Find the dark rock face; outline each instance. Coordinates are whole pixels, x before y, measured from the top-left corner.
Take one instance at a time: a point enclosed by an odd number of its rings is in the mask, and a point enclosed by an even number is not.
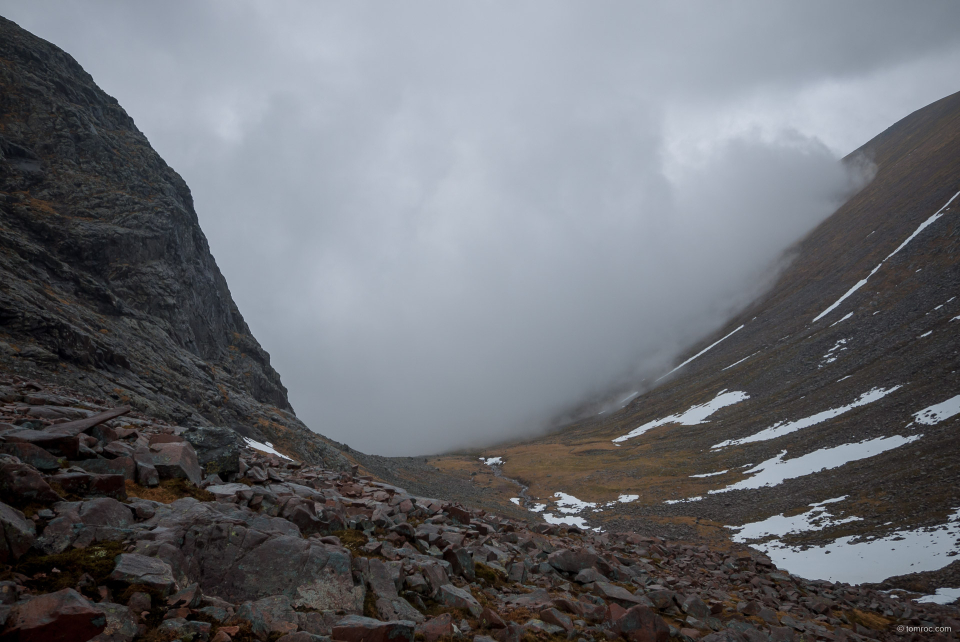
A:
[[[66,53],[0,17],[0,171],[0,368],[28,376],[56,380],[99,397],[121,399],[138,409],[182,425],[226,426],[273,443],[304,460],[346,469],[346,464],[337,450],[298,421],[289,404],[283,384],[234,303],[201,230],[189,190],[182,178],[159,157],[123,109]],[[44,409],[38,412],[49,420],[57,410]]]

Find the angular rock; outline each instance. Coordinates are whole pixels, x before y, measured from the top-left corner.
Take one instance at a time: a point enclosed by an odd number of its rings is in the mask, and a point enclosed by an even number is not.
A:
[[[8,461],[0,463],[0,496],[9,501],[15,498],[19,502],[29,502],[50,503],[60,501],[60,497],[49,485],[35,468],[27,464]]]
[[[572,620],[564,614],[555,608],[542,610],[539,614],[539,619],[544,622],[562,627],[563,630],[568,631],[572,631],[574,627]]]
[[[485,607],[478,618],[480,628],[504,629],[507,625],[497,612],[488,607]]]
[[[332,629],[332,639],[344,642],[413,642],[415,627],[415,623],[408,621],[397,621],[383,622],[370,618],[353,615],[340,620]]]
[[[237,433],[229,428],[208,426],[191,428],[181,434],[182,438],[193,445],[199,464],[207,475],[216,474],[223,478],[239,472],[239,450]]]
[[[129,406],[120,406],[120,407],[105,411],[86,418],[51,426],[46,430],[49,432],[63,435],[76,436],[89,431],[100,424],[128,413],[133,409]]]
[[[327,636],[317,635],[304,631],[300,631],[298,632],[290,633],[278,638],[277,642],[331,642],[331,638]]]
[[[157,629],[158,633],[163,636],[161,639],[169,639],[192,640],[199,642],[206,642],[209,638],[212,627],[210,623],[199,621],[189,621],[184,618],[175,618],[164,620]]]
[[[630,642],[670,642],[670,628],[664,620],[650,608],[643,606],[633,606],[625,614],[615,622],[615,626],[621,636]]]
[[[79,512],[80,519],[85,525],[100,526],[108,526],[118,528],[125,528],[134,523],[134,514],[127,506],[114,499],[105,497],[92,499],[82,503]]]
[[[118,556],[115,567],[110,576],[110,580],[124,583],[129,585],[140,584],[150,587],[165,596],[170,594],[177,587],[170,564],[160,559],[133,553],[124,553]]]
[[[54,475],[49,478],[50,482],[57,484],[67,493],[83,496],[100,496],[111,497],[115,499],[126,499],[127,495],[124,476],[120,475],[70,472]]]
[[[455,546],[451,546],[444,551],[444,560],[450,564],[455,575],[458,575],[471,582],[476,580],[476,576],[474,562],[468,551],[461,547]]]
[[[154,456],[146,446],[139,446],[135,448],[133,457],[136,467],[136,476],[137,484],[146,487],[153,487],[159,485],[159,473],[154,464]]]
[[[448,613],[444,613],[429,620],[423,625],[422,630],[426,642],[434,642],[441,638],[454,636],[454,627],[452,615]]]
[[[261,639],[265,639],[269,636],[276,633],[291,633],[296,631],[298,627],[298,619],[289,597],[280,595],[268,597],[255,601],[246,602],[240,605],[234,618],[234,622],[249,622],[253,634]]]
[[[36,430],[22,430],[11,433],[6,433],[3,438],[9,442],[31,444],[47,451],[56,456],[71,459],[76,459],[80,449],[80,443],[78,437]]]
[[[607,578],[594,568],[586,568],[578,572],[575,578],[576,583],[587,584],[599,581],[606,581]]]
[[[426,619],[424,615],[410,604],[407,600],[401,597],[396,597],[392,598],[379,598],[374,602],[380,619],[389,621],[392,620],[407,620],[417,623],[421,623]]]
[[[642,602],[641,598],[631,593],[622,587],[606,582],[596,582],[594,585],[593,594],[605,600],[615,602],[626,608],[638,604]]]
[[[598,557],[594,554],[584,551],[574,551],[567,549],[561,549],[549,554],[547,558],[547,563],[557,570],[569,573],[578,573],[582,570],[588,568],[595,567],[597,563]]]
[[[129,607],[108,602],[99,602],[96,607],[104,612],[106,619],[105,628],[101,633],[90,640],[90,642],[131,642],[136,636],[138,632],[138,624],[136,616]]]
[[[214,494],[217,501],[232,503],[237,501],[239,494],[249,490],[249,487],[243,484],[235,483],[212,485],[206,487],[206,490]]]
[[[0,442],[0,453],[11,455],[16,457],[24,463],[34,467],[40,471],[50,472],[60,469],[60,460],[48,451],[41,447],[32,443],[24,442]]]
[[[704,620],[712,615],[711,608],[698,596],[692,595],[683,600],[681,607],[683,612],[696,618]],[[756,614],[751,612],[751,615]]]
[[[180,478],[187,479],[198,487],[202,480],[202,472],[193,446],[186,442],[172,442],[153,445],[150,448],[154,461],[154,465],[158,472],[161,479],[174,478]]]
[[[21,642],[85,642],[104,631],[106,624],[106,614],[72,588],[68,588],[56,592],[38,596],[17,605],[11,612],[2,638]]]
[[[99,474],[121,475],[126,480],[136,480],[136,466],[133,457],[118,457],[113,459],[95,458],[68,462],[72,466],[76,466],[92,473]]]
[[[26,518],[23,513],[4,503],[0,502],[0,564],[11,564],[17,560],[31,548],[36,543],[36,529],[34,523]]]
[[[446,606],[468,610],[475,616],[479,616],[482,612],[483,608],[471,593],[463,589],[451,585],[447,585],[441,586],[438,592],[437,600]]]

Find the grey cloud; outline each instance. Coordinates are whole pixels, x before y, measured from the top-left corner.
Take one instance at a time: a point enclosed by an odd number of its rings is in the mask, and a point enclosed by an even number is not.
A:
[[[283,377],[299,415],[314,429],[362,450],[392,455],[430,452],[527,434],[579,404],[666,370],[682,349],[719,325],[766,286],[785,249],[832,211],[851,190],[851,178],[815,131],[793,132],[788,121],[757,131],[696,139],[681,158],[671,157],[671,115],[728,109],[759,96],[794,96],[808,87],[875,76],[893,65],[955,53],[960,42],[955,3],[929,3],[923,10],[897,3],[608,3],[600,9],[578,3],[199,3],[35,2],[25,5],[0,1],[0,12],[70,51],[127,108],[155,145],[192,186],[205,232],[242,310]]]

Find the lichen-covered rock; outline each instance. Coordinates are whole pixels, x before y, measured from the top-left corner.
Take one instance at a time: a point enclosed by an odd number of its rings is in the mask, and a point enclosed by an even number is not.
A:
[[[161,559],[132,553],[125,553],[118,556],[115,567],[110,576],[111,581],[124,583],[130,585],[143,585],[159,592],[163,595],[167,595],[177,588],[170,565]]]
[[[0,496],[11,501],[15,499],[19,502],[27,503],[31,502],[50,503],[60,501],[61,497],[54,491],[35,468],[11,457],[5,457],[0,460]]]
[[[413,642],[415,629],[415,623],[408,621],[392,621],[384,622],[370,618],[355,615],[346,617],[334,626],[332,634],[333,639],[345,642]]]
[[[225,427],[204,426],[191,428],[180,435],[195,448],[199,464],[207,475],[218,474],[223,480],[239,472],[239,448],[238,443],[239,435],[234,431]]]
[[[202,480],[202,472],[193,446],[186,442],[171,442],[151,445],[150,449],[153,456],[153,464],[158,472],[161,479],[176,478],[187,479],[198,487]]]

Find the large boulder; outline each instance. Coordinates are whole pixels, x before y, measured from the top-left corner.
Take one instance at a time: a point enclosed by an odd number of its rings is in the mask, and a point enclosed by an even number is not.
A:
[[[84,524],[92,526],[106,526],[118,528],[126,528],[135,522],[133,512],[126,506],[115,499],[103,497],[89,500],[82,503],[79,512],[79,517]]]
[[[55,455],[71,459],[77,459],[80,448],[80,444],[78,436],[34,430],[22,430],[14,432],[4,433],[4,439],[9,442],[32,444]]]
[[[209,426],[192,428],[182,433],[181,437],[194,446],[200,466],[207,475],[217,474],[224,479],[229,475],[239,473],[239,455],[238,434],[229,428]]]
[[[36,540],[35,527],[32,521],[26,519],[23,513],[4,503],[0,503],[0,564],[9,564],[18,559],[32,547]]]
[[[131,585],[144,585],[159,592],[165,596],[169,594],[176,588],[176,584],[171,566],[163,560],[134,553],[125,553],[118,556],[116,560],[116,565],[110,576],[110,580]]]
[[[136,476],[136,466],[133,458],[128,456],[124,456],[111,459],[107,459],[101,457],[69,462],[70,466],[75,466],[92,473],[99,474],[106,474],[119,475],[123,476],[125,480],[135,480]]]
[[[363,607],[364,588],[353,581],[350,550],[314,539],[304,540],[295,525],[284,519],[253,512],[234,504],[214,502],[200,503],[190,497],[159,508],[155,517],[146,524],[158,526],[137,544],[137,553],[161,557],[173,566],[178,581],[198,582],[206,595],[214,595],[233,603],[252,602],[275,594],[290,597],[295,608],[320,611],[340,609],[348,613],[360,613]]]
[[[27,503],[31,502],[50,503],[60,501],[61,497],[54,491],[35,468],[12,457],[6,456],[0,456],[0,496],[9,500],[15,498],[19,502]]]
[[[561,549],[549,554],[547,559],[547,563],[557,570],[569,573],[578,573],[582,570],[588,568],[595,567],[598,559],[597,555],[584,551],[574,551],[567,549]]]
[[[626,611],[615,623],[615,627],[622,637],[631,642],[670,642],[670,627],[656,612],[645,606],[634,606]]]
[[[10,614],[6,627],[0,635],[4,640],[17,640],[17,642],[86,642],[103,631],[106,625],[106,617],[104,611],[93,604],[73,589],[67,588],[54,593],[44,594],[17,605]]]
[[[96,607],[104,612],[106,619],[105,629],[98,635],[90,640],[90,642],[130,642],[138,635],[138,619],[128,606],[107,602],[99,602]]]
[[[172,442],[168,443],[160,443],[150,446],[150,450],[153,457],[153,464],[158,472],[161,479],[174,478],[180,478],[187,479],[196,485],[201,483],[203,474],[194,449],[188,442]]]
[[[478,616],[482,613],[483,608],[472,594],[465,590],[450,584],[441,586],[438,592],[438,601],[446,606],[454,608],[458,608],[470,611],[473,616]]]
[[[156,487],[159,483],[159,473],[155,465],[155,461],[153,455],[146,446],[138,446],[135,450],[133,456],[136,466],[136,478],[137,484],[146,487]]]
[[[127,499],[124,475],[71,472],[65,472],[49,477],[50,481],[59,485],[65,492],[85,497],[94,496],[111,497],[115,499]]]
[[[44,471],[49,472],[58,470],[61,466],[58,458],[43,448],[31,443],[23,442],[0,442],[0,453],[15,456],[23,462],[36,468],[40,471]]]

